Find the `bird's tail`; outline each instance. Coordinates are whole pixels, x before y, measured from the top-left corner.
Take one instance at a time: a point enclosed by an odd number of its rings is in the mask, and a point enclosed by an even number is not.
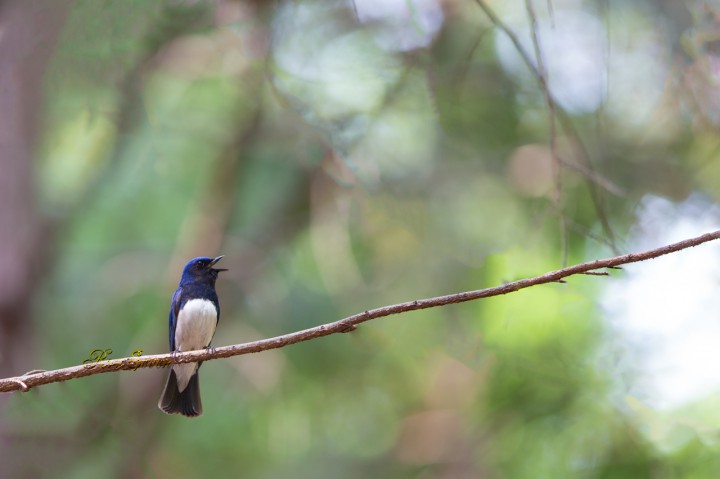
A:
[[[198,370],[191,376],[186,388],[181,392],[179,391],[176,374],[174,368],[171,368],[163,393],[158,403],[159,408],[168,414],[181,414],[188,417],[195,417],[202,414],[202,404],[200,395]]]

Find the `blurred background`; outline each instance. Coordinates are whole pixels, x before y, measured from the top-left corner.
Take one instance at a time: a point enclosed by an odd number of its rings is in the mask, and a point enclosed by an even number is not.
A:
[[[167,352],[167,311],[183,265],[191,257],[225,255],[218,289],[223,311],[213,345],[234,344],[296,331],[379,306],[501,284],[578,262],[647,249],[718,229],[720,214],[720,3],[700,0],[303,0],[272,2],[245,0],[3,0],[0,4],[0,368],[1,377],[80,364],[95,349],[112,349],[111,358]],[[500,297],[370,321],[358,330],[262,353],[205,363],[201,371],[204,415],[196,420],[162,414],[156,406],[167,372],[159,368],[99,375],[0,396],[0,476],[21,478],[170,477],[317,478],[707,478],[720,476],[720,321],[720,248],[713,243],[596,277],[580,276]]]

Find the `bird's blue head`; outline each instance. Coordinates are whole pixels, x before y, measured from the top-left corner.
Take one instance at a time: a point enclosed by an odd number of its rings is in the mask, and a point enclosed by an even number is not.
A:
[[[203,257],[194,258],[185,265],[180,283],[180,285],[195,282],[206,282],[210,284],[214,287],[219,272],[228,270],[223,268],[213,268],[214,265],[224,257],[222,255],[215,258]]]

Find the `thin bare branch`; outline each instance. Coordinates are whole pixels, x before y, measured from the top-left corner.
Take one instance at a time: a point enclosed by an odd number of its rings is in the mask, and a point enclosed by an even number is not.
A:
[[[549,145],[552,161],[554,188],[551,199],[559,215],[560,237],[562,256],[562,265],[566,267],[568,256],[568,234],[564,212],[560,208],[562,200],[562,164],[557,147],[556,109],[555,102],[549,88],[549,74],[546,68],[539,35],[539,29],[537,17],[532,0],[525,0],[526,8],[530,22],[530,27],[532,41],[537,64],[537,73],[540,78],[540,83],[547,109],[549,132]]]
[[[547,0],[546,5],[548,11],[548,15],[551,23],[551,25],[554,29],[555,26],[554,19],[554,10],[553,5],[551,0]]]
[[[153,367],[164,367],[171,364],[204,361],[253,353],[284,347],[293,344],[337,333],[345,333],[353,330],[360,324],[370,320],[402,313],[460,303],[511,293],[533,286],[550,283],[565,282],[564,278],[574,275],[592,273],[604,269],[647,260],[693,247],[711,241],[720,239],[720,230],[640,253],[632,253],[574,265],[531,278],[524,279],[489,288],[406,302],[382,307],[362,312],[337,321],[292,333],[267,339],[212,349],[170,354],[122,358],[49,371],[32,371],[24,375],[0,380],[0,392],[26,391],[33,387],[108,372]]]
[[[469,71],[472,63],[472,60],[477,50],[488,33],[492,31],[491,27],[481,31],[475,40],[474,43],[465,56],[466,60],[462,64],[462,68],[458,72],[456,76],[456,82],[463,80],[467,77]]]
[[[610,180],[598,174],[593,170],[579,163],[569,161],[559,156],[559,161],[566,167],[575,171],[614,195],[623,198],[628,196],[627,192],[622,188]]]
[[[568,135],[574,139],[573,145],[579,157],[583,159],[587,165],[584,169],[576,168],[584,177],[587,181],[589,190],[603,229],[611,244],[614,252],[618,252],[615,240],[614,234],[604,211],[604,205],[602,199],[596,190],[595,185],[604,188],[607,183],[612,184],[607,181],[597,182],[603,177],[593,170],[591,159],[585,147],[579,134],[565,112],[557,106],[557,102],[549,89],[546,76],[532,60],[530,53],[524,48],[517,34],[489,7],[484,0],[474,0],[480,8],[495,26],[509,38],[516,50],[535,78],[544,94],[549,97],[556,110],[554,116]],[[566,164],[570,163],[559,159],[561,163]],[[534,10],[530,7],[532,11],[531,17],[534,17]],[[608,191],[615,193],[617,189]]]

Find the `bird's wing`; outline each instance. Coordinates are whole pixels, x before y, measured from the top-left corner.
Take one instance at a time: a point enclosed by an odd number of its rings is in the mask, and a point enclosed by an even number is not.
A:
[[[175,332],[177,324],[177,320],[180,308],[181,302],[182,291],[182,287],[178,287],[173,296],[171,303],[169,314],[169,337],[170,351],[175,351]]]

